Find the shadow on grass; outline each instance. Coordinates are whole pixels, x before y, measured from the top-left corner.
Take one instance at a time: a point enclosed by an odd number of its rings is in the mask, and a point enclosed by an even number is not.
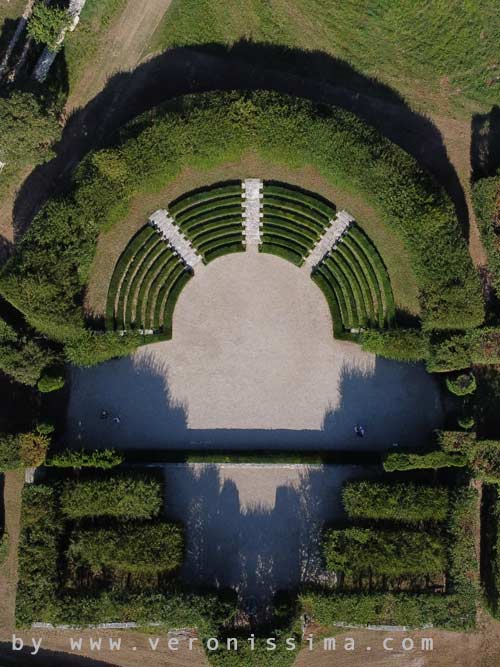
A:
[[[472,180],[476,181],[482,178],[495,175],[500,166],[500,106],[496,105],[491,108],[489,113],[474,115],[471,122],[471,160]]]
[[[50,162],[35,169],[22,186],[16,201],[14,214],[16,238],[20,237],[37,211],[49,197],[68,186],[72,170],[89,150],[111,143],[114,132],[134,117],[167,100],[189,93],[237,89],[248,90],[267,89],[307,98],[315,101],[339,106],[357,115],[412,155],[444,186],[453,201],[464,235],[468,235],[468,214],[464,193],[455,170],[450,161],[440,132],[428,118],[412,110],[402,97],[390,87],[363,75],[344,61],[319,51],[303,51],[242,40],[231,47],[214,44],[196,48],[174,48],[147,61],[129,73],[118,73],[111,78],[102,92],[81,109],[76,110],[66,124],[62,139],[56,147],[56,157]]]

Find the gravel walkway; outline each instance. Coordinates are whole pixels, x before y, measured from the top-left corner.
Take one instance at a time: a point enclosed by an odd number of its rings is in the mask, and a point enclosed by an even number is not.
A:
[[[131,358],[110,362],[94,368],[73,370],[68,423],[68,439],[76,445],[131,447],[229,447],[234,448],[267,447],[303,449],[321,447],[371,449],[384,449],[396,442],[421,445],[432,429],[441,423],[442,415],[438,386],[420,365],[392,363],[362,351],[358,345],[332,339],[330,315],[324,297],[307,275],[289,263],[273,256],[248,252],[227,256],[203,268],[184,290],[174,311],[174,340],[143,347]],[[358,423],[366,428],[365,438],[356,437],[353,426]],[[98,417],[103,408],[111,414],[105,421]],[[114,415],[120,416],[120,424],[112,421]]]

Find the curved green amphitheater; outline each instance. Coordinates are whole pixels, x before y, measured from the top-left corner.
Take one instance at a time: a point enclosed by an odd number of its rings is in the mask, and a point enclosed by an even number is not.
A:
[[[206,264],[224,255],[253,249],[276,255],[307,271],[324,294],[330,309],[335,337],[348,337],[364,329],[390,327],[395,318],[395,304],[388,272],[380,255],[369,237],[346,211],[337,211],[334,205],[318,195],[288,184],[252,178],[211,185],[182,195],[151,215],[149,222],[132,237],[116,264],[109,287],[106,310],[106,326],[108,330],[126,331],[138,330],[146,334],[159,334],[165,339],[171,339],[174,308],[181,291],[194,275],[199,265]]]

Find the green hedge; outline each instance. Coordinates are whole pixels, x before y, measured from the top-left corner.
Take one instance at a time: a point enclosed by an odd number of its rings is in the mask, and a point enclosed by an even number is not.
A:
[[[389,359],[405,362],[418,362],[428,359],[430,352],[430,345],[428,336],[423,332],[417,329],[393,329],[384,331],[374,330],[367,331],[362,334],[362,346],[364,350]]]
[[[487,251],[488,257],[488,268],[492,283],[496,293],[500,298],[500,247],[498,234],[500,210],[498,209],[500,198],[500,170],[496,176],[481,179],[473,185],[472,196],[474,208],[483,243]]]
[[[157,295],[153,318],[153,329],[162,331],[169,339],[171,336],[173,332],[163,331],[165,316],[166,305],[170,296],[170,292],[178,280],[187,270],[183,263],[179,261],[167,275]]]
[[[195,234],[205,227],[210,228],[216,226],[220,226],[232,222],[236,226],[242,228],[242,206],[238,204],[222,208],[218,208],[206,214],[198,216],[194,215],[185,222],[180,222],[179,225],[183,233],[190,238]]]
[[[246,250],[245,246],[242,241],[241,243],[233,243],[217,247],[208,252],[205,252],[204,259],[207,264],[216,259],[225,255],[233,253],[242,252]]]
[[[388,625],[405,626],[411,628],[421,628],[430,624],[436,627],[452,630],[464,630],[464,603],[460,595],[447,595],[400,593],[370,593],[312,592],[300,595],[300,601],[304,610],[318,625],[325,627],[341,623],[368,625]]]
[[[341,312],[339,293],[335,292],[330,281],[326,278],[321,269],[318,269],[311,274],[312,280],[316,283],[323,293],[329,307],[332,323],[334,337],[337,338],[341,337],[344,332],[344,328],[343,325],[344,319]]]
[[[500,365],[500,327],[486,327],[462,333],[446,334],[433,337],[430,356],[427,366],[429,372],[449,372],[467,369],[474,365]]]
[[[179,215],[183,211],[200,203],[204,203],[212,200],[223,199],[228,197],[232,197],[237,194],[241,196],[242,192],[242,186],[240,181],[236,182],[229,182],[209,188],[204,188],[200,190],[182,195],[178,198],[170,203],[168,207],[170,213],[175,216]]]
[[[393,520],[409,523],[425,521],[442,521],[446,519],[448,512],[448,491],[446,487],[408,482],[401,483],[366,481],[350,481],[343,486],[342,497],[344,509],[350,518],[355,519]]]
[[[274,241],[270,242],[264,240],[259,246],[259,252],[271,254],[275,255],[290,262],[298,267],[302,266],[304,260],[301,249],[297,250],[288,246],[279,244]]]
[[[84,566],[90,568],[94,574],[104,568],[111,568],[120,572],[135,574],[154,574],[168,572],[179,568],[183,561],[184,549],[184,537],[180,527],[170,523],[143,523],[127,522],[121,525],[103,528],[94,527],[87,529],[75,528],[72,532],[67,554],[70,561],[74,566]]]
[[[142,284],[137,299],[136,308],[135,323],[143,324],[145,329],[154,329],[154,311],[156,303],[161,286],[168,278],[171,272],[180,265],[180,260],[172,250],[168,248],[162,257],[162,261],[149,271]]]
[[[263,224],[262,229],[263,232],[269,232],[283,233],[302,244],[306,244],[309,249],[312,249],[319,239],[319,236],[313,231],[308,228],[293,221],[283,215],[275,214],[266,214],[265,211],[262,220]]]
[[[314,281],[316,276],[320,276],[328,292],[323,291],[329,304],[333,322],[334,336],[339,337],[351,321],[349,308],[339,283],[335,275],[330,270],[326,264],[322,264],[314,268],[311,277]],[[337,321],[333,320],[334,316],[337,317]],[[332,304],[329,303],[332,299]]]
[[[264,198],[262,208],[263,216],[264,220],[268,219],[273,220],[277,223],[299,231],[307,237],[315,241],[319,239],[323,233],[325,228],[322,224],[314,221],[307,216],[300,213],[293,212],[285,207],[269,204]]]
[[[216,200],[209,199],[208,202],[203,201],[199,204],[183,212],[175,215],[175,221],[179,226],[184,228],[196,221],[201,217],[202,218],[207,214],[212,214],[215,216],[222,216],[228,214],[239,213],[241,218],[242,212],[242,199],[241,194],[237,196]]]
[[[371,291],[374,309],[379,327],[384,327],[385,323],[385,309],[381,286],[373,265],[361,248],[349,234],[345,234],[342,238],[341,246],[348,248],[359,264]]]
[[[459,453],[450,453],[439,450],[435,450],[430,452],[424,453],[396,452],[387,454],[383,462],[383,467],[387,472],[402,471],[421,469],[435,469],[453,467],[465,467],[468,463],[468,459],[466,455]]]
[[[282,245],[282,246],[287,247],[304,257],[308,254],[310,248],[305,240],[300,235],[293,231],[269,227],[263,224],[261,232],[262,243]]]
[[[337,268],[337,274],[340,272],[344,277],[345,281],[351,288],[354,298],[354,302],[357,315],[356,318],[360,326],[365,327],[368,321],[366,308],[361,288],[359,283],[354,273],[349,264],[342,255],[336,250],[330,254],[331,261]]]
[[[483,487],[483,542],[484,540],[482,561],[483,569],[483,577],[485,596],[488,608],[492,615],[498,619],[500,616],[500,502],[498,486],[493,485]]]
[[[378,575],[394,577],[420,575],[425,576],[438,575],[446,571],[446,550],[444,542],[436,535],[425,532],[411,531],[403,529],[396,530],[352,527],[343,529],[330,529],[325,532],[323,542],[323,550],[327,569],[333,572],[351,575],[356,578],[363,576]]]
[[[423,323],[426,329],[460,329],[480,325],[485,314],[479,278],[473,266],[451,200],[430,175],[424,172],[415,160],[354,115],[344,110],[268,91],[199,94],[170,101],[134,120],[120,132],[118,146],[88,154],[75,171],[72,189],[48,203],[37,215],[0,275],[0,289],[6,298],[26,316],[30,325],[50,337],[62,341],[82,330],[84,323],[81,294],[88,282],[100,230],[109,228],[126,213],[132,197],[144,191],[159,191],[189,167],[209,169],[254,150],[272,163],[295,168],[312,165],[332,187],[343,187],[365,198],[378,213],[382,222],[403,240],[408,250],[420,291]]]
[[[184,272],[180,274],[177,280],[170,289],[165,307],[163,321],[163,331],[166,336],[170,337],[172,336],[173,322],[173,317],[175,306],[180,295],[185,286],[193,276],[193,272],[185,270]]]
[[[76,469],[85,468],[110,469],[123,463],[125,459],[124,453],[119,453],[112,449],[96,450],[76,450],[68,449],[59,453],[52,455],[46,463],[47,466],[61,468],[74,468]]]
[[[366,270],[364,266],[360,264],[357,258],[352,252],[349,247],[343,243],[339,243],[335,251],[338,256],[342,256],[344,260],[349,267],[355,279],[359,286],[367,318],[367,322],[369,326],[377,326],[379,322],[377,310],[377,305],[374,299],[373,292],[371,288],[366,274]]]
[[[22,495],[21,528],[18,556],[19,576],[16,599],[16,622],[21,625],[28,625],[35,621],[40,621],[54,617],[57,613],[57,601],[55,593],[60,582],[58,563],[63,524],[57,508],[56,492],[53,487],[42,485],[29,485],[24,488]]]
[[[264,199],[269,195],[286,201],[295,202],[302,205],[307,208],[316,211],[325,216],[326,221],[335,217],[336,213],[335,209],[331,204],[326,202],[321,198],[309,192],[306,192],[297,188],[290,187],[290,185],[273,181],[265,181],[263,188]]]
[[[60,501],[62,514],[71,519],[78,519],[90,517],[114,517],[132,519],[148,519],[158,515],[162,507],[162,487],[160,482],[153,478],[135,475],[121,475],[112,477],[83,480],[69,480],[64,483]]]
[[[131,240],[120,257],[115,266],[108,290],[106,310],[106,329],[115,329],[115,305],[122,278],[130,262],[142,248],[146,245],[148,241],[154,239],[156,233],[152,226],[147,225],[138,231],[136,235]]]
[[[329,218],[312,209],[302,205],[294,201],[291,202],[285,199],[281,199],[270,196],[264,191],[264,197],[262,201],[262,209],[264,213],[284,215],[292,214],[296,216],[295,221],[313,231],[318,235],[322,235],[329,223]]]
[[[367,261],[371,263],[380,285],[384,297],[385,315],[386,323],[390,325],[393,321],[395,317],[395,303],[389,276],[386,268],[377,250],[361,229],[356,226],[351,226],[348,233],[350,237],[354,240],[365,255]]]
[[[88,330],[83,330],[79,336],[70,339],[66,342],[65,349],[65,355],[68,362],[77,366],[90,367],[107,361],[114,358],[128,356],[140,346],[144,341],[144,337],[135,332],[128,332],[123,335],[110,331],[103,333],[92,332]]]
[[[142,322],[142,318],[138,315],[142,311],[136,306],[139,302],[140,294],[145,292],[148,287],[149,282],[157,269],[163,262],[165,258],[170,256],[169,250],[168,246],[160,241],[144,259],[135,274],[128,288],[124,321],[125,329],[130,329],[132,325],[139,326]]]
[[[347,279],[341,268],[333,259],[331,255],[329,255],[324,260],[322,264],[336,280],[339,286],[345,302],[348,315],[348,319],[344,323],[345,329],[358,328],[360,325],[359,317],[356,300],[353,289],[353,287]]]

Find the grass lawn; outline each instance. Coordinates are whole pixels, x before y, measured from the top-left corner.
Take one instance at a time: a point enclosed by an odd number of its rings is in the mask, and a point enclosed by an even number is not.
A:
[[[96,53],[100,45],[106,37],[106,32],[113,18],[125,7],[127,0],[87,0],[77,28],[73,33],[68,33],[65,42],[65,53],[67,61],[70,90],[72,89],[82,74],[86,65]]]
[[[500,39],[500,17],[497,0],[483,0],[479,3],[456,0],[398,0],[359,0],[355,2],[333,2],[326,0],[254,0],[243,3],[232,0],[175,0],[152,39],[150,49],[158,51],[174,46],[219,43],[229,45],[243,39],[305,49],[313,48],[341,58],[365,74],[392,85],[416,105],[431,109],[435,95],[451,96],[456,112],[481,107],[487,108],[499,100],[500,82],[491,83],[500,73],[498,46]]]
[[[144,225],[150,214],[185,192],[210,183],[236,178],[256,177],[279,180],[300,186],[320,194],[335,203],[338,210],[345,208],[353,215],[375,244],[389,271],[397,307],[414,314],[419,313],[418,292],[409,257],[403,243],[386,227],[380,221],[375,211],[359,196],[332,188],[313,168],[293,169],[271,164],[254,153],[249,153],[236,162],[226,164],[209,171],[186,169],[171,183],[158,193],[137,195],[132,201],[129,214],[108,232],[100,235],[87,292],[86,310],[93,315],[102,315],[105,310],[107,291],[115,264],[133,234]]]

